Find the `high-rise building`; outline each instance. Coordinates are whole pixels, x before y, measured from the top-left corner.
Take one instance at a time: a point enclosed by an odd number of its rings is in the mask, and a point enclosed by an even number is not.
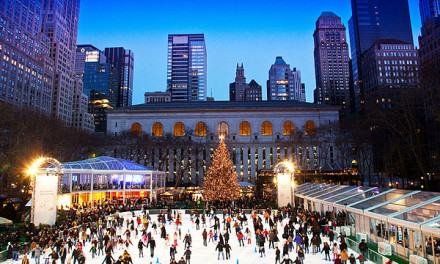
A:
[[[362,109],[363,99],[363,92],[362,83],[363,79],[361,69],[363,53],[373,46],[378,39],[394,39],[402,41],[409,44],[413,44],[413,37],[412,33],[409,9],[408,0],[351,0],[352,8],[352,16],[349,22],[350,41],[354,87],[354,102],[356,110],[359,111]]]
[[[171,93],[171,101],[206,101],[207,95],[207,58],[204,34],[173,34],[168,36],[167,90]]]
[[[117,104],[118,96],[117,92],[118,90],[119,71],[114,68],[112,64],[108,63],[107,59],[103,52],[91,45],[77,45],[76,58],[75,73],[78,78],[82,77],[83,91],[89,98],[88,107],[88,112],[94,115],[95,131],[98,132],[106,132],[107,124],[107,119],[106,110],[114,108]]]
[[[49,38],[50,44],[50,56],[54,61],[54,75],[52,105],[52,114],[65,121],[68,126],[72,126],[73,100],[75,86],[74,73],[75,56],[77,37],[80,0],[67,0],[63,1],[57,0],[45,0],[43,6],[42,11],[43,15],[42,20],[42,27],[41,31]]]
[[[419,2],[419,6],[422,24],[422,27],[428,19],[438,17],[440,13],[440,0],[420,0]]]
[[[230,93],[230,101],[244,101],[245,99],[245,89],[249,86],[246,82],[246,78],[244,74],[244,67],[242,62],[241,67],[237,62],[236,74],[235,81],[234,83],[230,83],[229,89]]]
[[[362,66],[362,70],[364,78],[363,84],[365,104],[370,106],[377,105],[382,108],[390,108],[404,96],[406,95],[406,90],[410,89],[418,92],[420,88],[419,73],[419,57],[417,49],[411,44],[399,40],[387,39],[380,39],[368,50],[363,55]]]
[[[72,122],[72,127],[85,131],[90,132],[95,132],[94,116],[88,112],[88,96],[83,93],[83,88],[82,77],[76,77],[74,83],[73,109]]]
[[[124,107],[132,105],[133,87],[134,65],[134,56],[133,52],[122,47],[113,47],[109,48],[105,48],[104,53],[108,63],[109,63],[116,69],[118,77],[117,81],[118,83],[117,96],[116,107]]]
[[[305,101],[305,94],[303,94],[301,79],[301,73],[295,69],[291,70],[290,65],[285,62],[282,57],[276,57],[276,61],[271,67],[269,71],[269,79],[267,82],[267,101],[292,100],[301,100]]]
[[[420,63],[421,86],[425,100],[426,112],[426,118],[429,129],[427,129],[428,143],[429,141],[428,148],[433,159],[437,159],[439,155],[440,143],[440,124],[439,120],[440,106],[440,45],[437,43],[440,43],[440,17],[436,17],[430,18],[423,24],[422,30],[422,34],[419,38],[420,52],[419,51]],[[436,165],[436,160],[432,162]]]
[[[341,107],[341,114],[343,115],[350,111],[349,76],[349,58],[348,45],[346,39],[346,28],[341,22],[341,18],[332,12],[323,12],[316,22],[316,28],[314,34],[314,53],[315,65],[316,87],[314,103],[327,104]]]
[[[41,0],[33,1],[26,1],[13,0],[9,1],[0,1],[0,79],[0,101],[6,102],[16,106],[25,107],[29,107],[47,115],[51,114],[52,108],[52,95],[54,72],[54,61],[49,56],[49,50],[50,46],[49,39],[41,32],[42,20],[43,17]]]

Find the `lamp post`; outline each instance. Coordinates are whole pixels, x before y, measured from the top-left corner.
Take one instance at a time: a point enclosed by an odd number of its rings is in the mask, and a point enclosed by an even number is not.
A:
[[[288,202],[293,207],[295,207],[294,194],[294,165],[288,161],[279,162],[275,167],[276,178],[273,182],[277,183],[278,204],[280,207],[287,206]]]

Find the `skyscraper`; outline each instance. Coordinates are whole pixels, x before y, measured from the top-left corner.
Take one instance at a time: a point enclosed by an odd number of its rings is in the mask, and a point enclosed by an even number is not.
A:
[[[354,86],[354,102],[357,111],[361,110],[363,102],[362,75],[361,66],[363,53],[369,49],[378,39],[394,39],[402,41],[409,44],[413,44],[413,38],[409,10],[408,0],[352,0],[352,16],[349,22],[350,40],[350,44],[352,55],[352,66]]]
[[[346,28],[341,22],[341,18],[331,12],[323,12],[316,22],[316,28],[314,34],[314,53],[315,65],[316,87],[314,103],[327,104],[341,107],[341,114],[346,114],[350,109],[349,78],[349,62],[348,45],[346,39]]]
[[[80,79],[82,76],[83,89],[84,93],[89,97],[88,108],[88,112],[94,115],[95,131],[98,132],[106,132],[107,124],[107,120],[106,109],[111,109],[116,106],[118,98],[118,70],[114,68],[112,64],[108,63],[104,53],[92,45],[78,45],[76,53],[76,63],[75,68],[76,74]]]
[[[57,0],[45,0],[43,6],[42,11],[43,15],[42,20],[42,32],[49,38],[50,44],[50,56],[54,61],[54,75],[52,105],[52,114],[65,121],[68,126],[72,126],[73,100],[73,96],[75,88],[74,71],[74,66],[77,37],[80,0],[67,0],[63,1]]]
[[[134,66],[134,55],[131,50],[127,50],[122,47],[113,47],[111,48],[105,48],[104,54],[107,59],[107,62],[111,64],[116,70],[118,74],[118,83],[117,98],[116,107],[123,107],[132,105],[133,84]]]
[[[438,17],[440,13],[440,0],[420,0],[419,2],[419,6],[422,24],[422,26],[424,25],[426,21],[430,18]]]
[[[245,97],[245,90],[248,86],[246,82],[246,78],[244,75],[244,67],[242,63],[241,66],[237,63],[236,74],[235,81],[234,83],[230,83],[230,101],[244,101]]]
[[[207,97],[207,58],[204,34],[183,34],[175,35],[173,34],[168,36],[168,55],[167,78],[167,89],[171,94],[172,101],[205,101]]]
[[[41,33],[42,9],[42,1],[24,1],[14,0],[12,1],[0,1],[0,92],[0,101],[6,102],[16,106],[29,107],[47,115],[51,113],[53,81],[54,75],[54,62],[49,56],[49,40],[45,35]]]
[[[285,62],[282,57],[276,57],[276,61],[271,67],[269,71],[269,79],[267,82],[267,101],[292,100],[305,101],[305,94],[303,94],[301,79],[301,73],[295,69],[291,70],[290,65]]]

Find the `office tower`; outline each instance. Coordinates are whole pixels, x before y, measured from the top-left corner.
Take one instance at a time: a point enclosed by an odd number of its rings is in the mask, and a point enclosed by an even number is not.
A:
[[[80,0],[67,0],[63,1],[55,0],[45,0],[42,9],[43,16],[42,21],[42,32],[50,39],[50,56],[54,61],[54,75],[52,105],[52,114],[65,121],[68,126],[72,125],[73,96],[74,92],[74,67],[77,36]]]
[[[95,131],[98,132],[106,132],[107,126],[107,119],[106,110],[114,108],[117,104],[118,99],[119,71],[110,64],[102,51],[91,45],[78,45],[76,53],[76,64],[75,66],[76,76],[80,78],[82,77],[83,89],[84,94],[89,97],[88,108],[88,112],[94,115]]]
[[[54,62],[49,56],[49,51],[50,45],[49,40],[45,35],[41,33],[42,9],[42,1],[25,1],[13,0],[11,1],[0,1],[0,70],[1,74],[0,78],[0,101],[21,107],[27,107],[38,111],[47,115],[51,113],[53,81],[54,75]]]
[[[245,97],[244,101],[261,101],[262,99],[262,86],[258,84],[255,80],[252,79],[250,83],[247,86],[245,90]]]
[[[116,70],[118,75],[117,83],[118,81],[117,98],[116,107],[124,107],[132,105],[133,85],[134,67],[134,56],[133,52],[122,47],[113,47],[109,48],[105,48],[104,53],[108,63],[110,63]]]
[[[426,115],[426,122],[430,128],[426,130],[428,142],[427,147],[433,159],[437,159],[440,147],[440,124],[439,120],[440,106],[440,65],[439,61],[440,57],[440,36],[440,17],[435,17],[433,18],[429,18],[423,25],[421,35],[419,38],[419,43],[420,47],[419,51],[420,61],[420,76],[422,92],[425,99]]]
[[[400,99],[408,93],[404,92],[409,89],[418,91],[420,87],[419,78],[419,57],[417,49],[411,44],[399,40],[389,39],[380,39],[369,49],[363,54],[362,65],[362,70],[364,78],[363,84],[365,105],[371,106],[376,105],[382,108],[392,108]]]
[[[133,84],[134,66],[134,55],[131,50],[127,50],[122,47],[112,47],[110,48],[105,48],[104,54],[107,59],[107,62],[113,66],[116,70],[118,75],[117,80],[118,86],[116,94],[117,94],[116,107],[123,107],[132,105]]]
[[[413,44],[413,38],[409,11],[408,0],[389,0],[385,1],[379,0],[352,0],[352,16],[349,22],[350,41],[354,87],[354,102],[356,110],[359,111],[362,109],[361,105],[363,104],[362,73],[361,69],[363,53],[369,49],[378,39],[394,39],[402,41],[409,44]]]
[[[300,71],[297,71],[295,67],[292,72],[290,65],[285,62],[282,57],[276,57],[276,61],[271,67],[269,71],[269,79],[267,82],[267,101],[290,100],[299,100],[303,97],[302,94],[301,76]]]
[[[346,39],[346,28],[341,22],[341,18],[332,12],[323,12],[316,22],[316,28],[313,35],[314,39],[314,53],[315,65],[316,89],[314,101],[315,103],[332,105],[341,107],[341,115],[347,114],[350,110],[349,77],[349,62],[348,45]]]
[[[248,86],[246,82],[246,78],[244,75],[244,67],[242,63],[241,66],[237,63],[236,74],[235,81],[234,83],[230,83],[230,101],[244,101],[245,97],[245,90]]]
[[[440,13],[440,0],[420,0],[419,2],[419,6],[422,24],[422,27],[428,19],[438,17]]]
[[[173,34],[168,36],[168,51],[167,84],[167,89],[171,94],[172,101],[206,101],[207,95],[207,58],[204,34]]]

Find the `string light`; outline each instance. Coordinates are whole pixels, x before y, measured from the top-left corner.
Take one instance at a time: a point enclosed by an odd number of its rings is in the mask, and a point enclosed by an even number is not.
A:
[[[233,201],[239,198],[241,189],[237,179],[238,175],[234,170],[232,161],[231,161],[229,152],[221,136],[219,145],[214,154],[214,156],[203,184],[203,196],[206,201]]]

